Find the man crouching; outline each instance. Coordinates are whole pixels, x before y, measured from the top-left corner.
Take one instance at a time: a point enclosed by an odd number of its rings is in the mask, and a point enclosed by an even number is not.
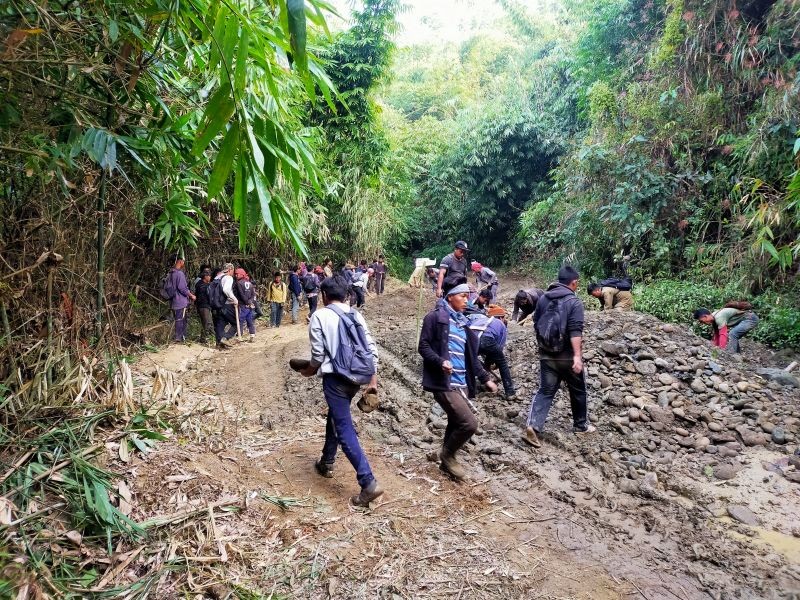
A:
[[[478,423],[468,403],[468,398],[475,397],[475,376],[492,392],[498,389],[478,359],[479,340],[477,334],[469,329],[469,322],[463,313],[467,305],[470,290],[467,284],[457,285],[446,292],[445,301],[440,301],[435,309],[426,315],[421,330],[418,350],[423,359],[423,388],[433,393],[435,399],[446,413],[448,420],[440,457],[440,469],[459,481],[465,479],[465,471],[455,458],[456,453],[472,436],[478,430]]]
[[[314,312],[310,319],[309,334],[311,345],[311,362],[299,372],[307,377],[320,373],[323,380],[323,391],[328,407],[325,442],[320,460],[315,463],[316,472],[325,477],[332,477],[337,449],[339,445],[355,470],[361,490],[359,494],[351,497],[352,505],[365,507],[384,493],[372,472],[366,456],[361,447],[353,424],[350,405],[353,398],[363,384],[368,384],[368,389],[377,390],[377,349],[363,316],[345,302],[348,294],[349,283],[339,275],[324,279],[320,287],[324,308]]]

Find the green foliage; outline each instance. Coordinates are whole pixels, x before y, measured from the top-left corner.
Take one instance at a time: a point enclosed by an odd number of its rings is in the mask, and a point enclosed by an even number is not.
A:
[[[635,304],[636,310],[649,313],[664,321],[693,325],[697,332],[703,331],[692,319],[693,311],[702,307],[715,310],[732,300],[750,300],[760,320],[752,334],[752,338],[776,348],[785,348],[800,349],[800,307],[797,303],[796,291],[781,295],[769,293],[760,296],[750,297],[734,284],[723,287],[682,279],[665,279],[652,283],[634,287]]]
[[[685,39],[682,29],[684,5],[684,0],[668,0],[668,4],[670,11],[665,21],[663,34],[658,44],[653,60],[653,66],[657,67],[668,63],[675,59],[676,52]]]
[[[590,116],[592,123],[599,126],[611,123],[618,117],[618,109],[616,97],[613,91],[608,84],[602,81],[596,81],[592,86],[588,95]]]

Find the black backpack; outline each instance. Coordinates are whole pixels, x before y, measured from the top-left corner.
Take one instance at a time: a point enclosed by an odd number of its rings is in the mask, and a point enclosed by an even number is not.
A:
[[[160,296],[166,300],[171,300],[175,296],[177,291],[175,288],[174,283],[171,276],[172,271],[171,270],[162,278],[160,286]]]
[[[567,338],[567,315],[570,303],[575,300],[576,296],[567,296],[557,299],[550,299],[546,309],[535,323],[535,329],[539,348],[547,353],[556,354],[562,352],[569,342]]]
[[[317,285],[313,275],[309,274],[303,278],[303,290],[308,293],[312,293],[317,290]]]
[[[332,359],[333,372],[355,384],[366,384],[370,382],[372,377],[376,372],[374,357],[368,346],[364,328],[356,318],[356,312],[352,310],[346,313],[333,304],[326,306],[339,316],[339,323],[338,327],[339,343],[336,354]]]
[[[599,281],[598,284],[602,287],[612,287],[617,289],[620,291],[632,291],[633,283],[630,277],[625,276],[621,278],[609,278]]]
[[[222,288],[221,282],[222,278],[221,277],[211,281],[208,287],[209,304],[212,309],[219,310],[223,308],[227,301],[227,298]]]

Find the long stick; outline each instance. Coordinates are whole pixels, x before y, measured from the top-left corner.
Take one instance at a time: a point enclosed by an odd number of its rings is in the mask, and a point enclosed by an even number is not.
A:
[[[241,326],[239,318],[239,312],[238,303],[236,303],[235,305],[234,303],[236,320],[237,332],[239,341],[243,340],[242,339]]]
[[[416,345],[419,346],[419,340],[421,332],[421,322],[422,302],[423,298],[424,282],[419,289],[418,303],[416,319]]]

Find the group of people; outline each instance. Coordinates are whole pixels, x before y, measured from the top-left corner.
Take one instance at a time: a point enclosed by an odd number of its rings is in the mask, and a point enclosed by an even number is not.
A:
[[[269,306],[269,327],[280,328],[284,318],[284,307],[289,305],[292,324],[298,323],[300,308],[307,303],[309,312],[308,321],[315,312],[322,282],[334,276],[333,261],[327,260],[321,265],[310,266],[302,261],[294,266],[285,281],[283,272],[275,271],[272,280],[265,284],[263,295],[244,268],[227,263],[218,268],[202,265],[196,278],[190,283],[185,272],[185,258],[179,257],[161,283],[161,296],[170,302],[174,323],[174,341],[186,342],[190,305],[194,305],[200,325],[200,343],[206,343],[213,334],[218,349],[223,350],[230,348],[230,341],[245,334],[250,342],[255,340],[256,331],[255,320],[263,316],[262,302]],[[382,254],[369,265],[362,259],[357,267],[347,262],[338,273],[347,283],[347,300],[360,308],[364,305],[367,290],[379,295],[384,293],[388,268]]]
[[[423,319],[417,347],[423,363],[422,383],[448,420],[438,457],[440,469],[458,482],[467,476],[456,455],[479,429],[474,400],[481,386],[492,393],[499,390],[489,371],[497,366],[507,399],[515,398],[514,385],[504,352],[509,318],[504,308],[495,303],[499,282],[495,273],[476,262],[467,263],[468,244],[460,240],[435,270],[423,265],[410,282],[427,276],[437,297],[436,305]],[[333,476],[337,447],[341,447],[356,472],[361,491],[350,499],[355,506],[366,506],[384,493],[369,466],[353,424],[349,405],[363,383],[377,391],[377,348],[364,318],[347,302],[353,281],[344,273],[325,279],[320,288],[325,309],[313,313],[309,328],[312,358],[301,372],[304,376],[321,375],[328,413],[324,448],[314,468],[323,477]],[[564,265],[558,270],[557,279],[545,290],[533,288],[516,293],[511,321],[532,319],[539,351],[540,382],[529,409],[521,439],[532,447],[540,447],[542,433],[556,393],[564,381],[569,394],[574,434],[581,435],[596,432],[588,417],[587,388],[583,356],[584,304],[577,295],[580,274],[572,265]],[[714,327],[716,345],[728,342],[728,348],[738,352],[738,340],[755,326],[758,317],[741,303],[731,303],[719,311],[697,310],[695,318]],[[601,310],[632,310],[632,282],[626,277],[589,283],[587,293],[601,301]],[[475,285],[468,283],[469,272],[476,275]]]

